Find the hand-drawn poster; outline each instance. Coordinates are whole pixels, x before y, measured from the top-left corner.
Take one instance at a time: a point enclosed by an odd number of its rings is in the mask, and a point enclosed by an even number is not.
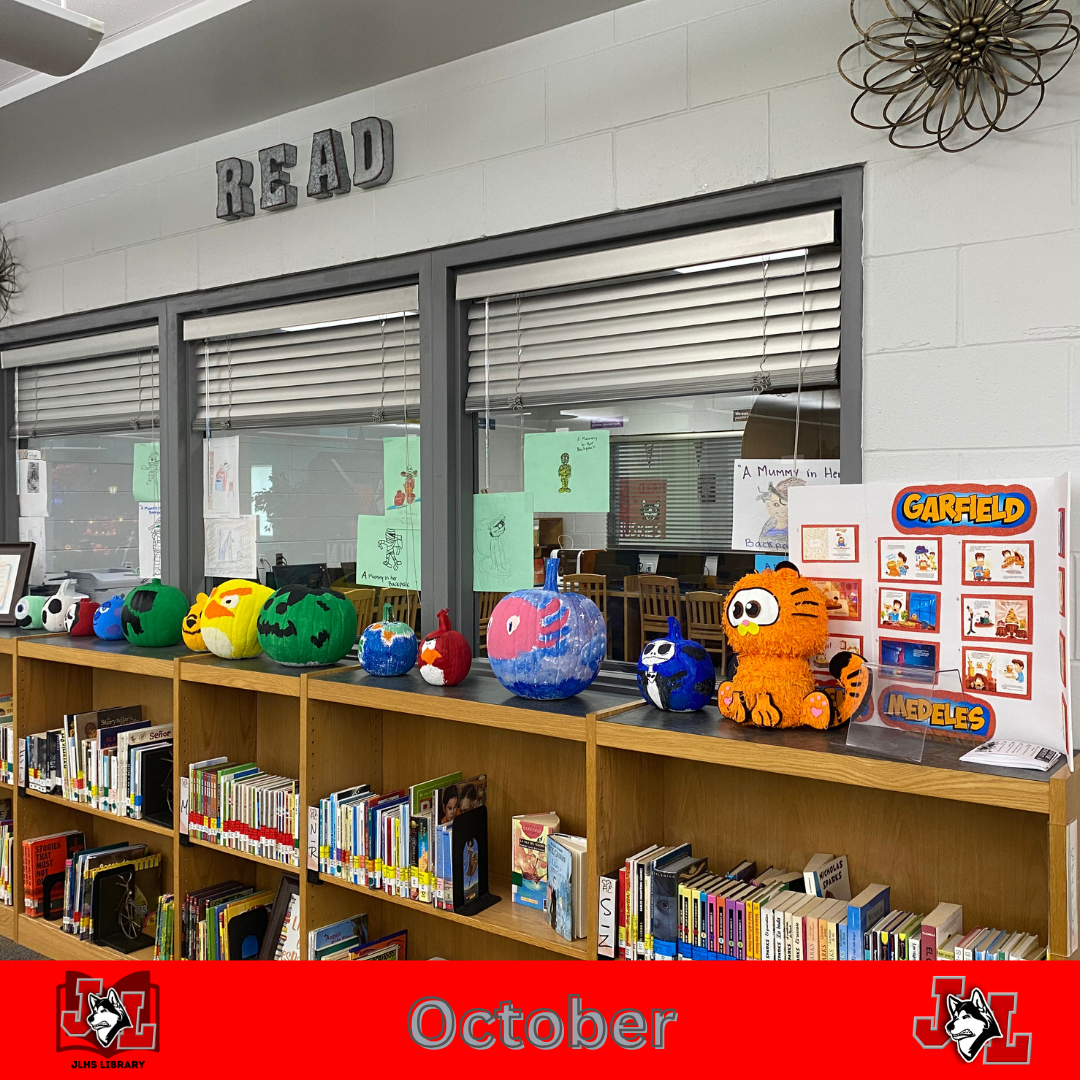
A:
[[[47,465],[39,450],[19,450],[18,455],[18,490],[21,517],[48,517],[47,474]]]
[[[384,588],[420,590],[420,529],[406,527],[404,518],[387,513],[383,515],[359,515],[357,533],[357,562],[356,583]]]
[[[134,443],[133,466],[133,497],[137,503],[154,503],[160,501],[160,442]]]
[[[788,528],[788,498],[792,488],[840,483],[840,462],[832,459],[793,461],[789,459],[739,459],[734,462],[732,498],[732,550],[768,553],[785,553],[789,551]]]
[[[619,481],[618,498],[618,529],[620,539],[666,539],[667,500],[667,479],[626,479]]]
[[[479,592],[509,592],[533,587],[533,514],[532,497],[529,492],[474,494],[473,521],[473,590]]]
[[[257,572],[256,534],[257,528],[257,518],[252,515],[231,517],[212,517],[204,520],[205,542],[205,561],[204,572],[207,577],[255,579]]]
[[[533,495],[535,513],[610,512],[610,440],[608,431],[562,431],[551,433],[533,433],[524,435],[524,488]]]
[[[203,441],[203,483],[204,499],[203,518],[221,517],[239,519],[239,436],[211,438]]]
[[[46,563],[47,553],[44,517],[19,517],[19,542],[33,542],[35,547],[28,580],[28,584],[32,586],[39,586],[43,584],[46,571]]]
[[[159,502],[139,502],[139,575],[144,578],[159,578],[161,574],[161,510]]]
[[[420,436],[410,435],[406,437],[387,437],[383,439],[384,507],[387,514],[395,517],[412,507],[419,507],[421,499],[420,466]]]

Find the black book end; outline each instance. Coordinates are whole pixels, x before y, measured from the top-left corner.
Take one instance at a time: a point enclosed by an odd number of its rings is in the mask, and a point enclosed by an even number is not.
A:
[[[454,914],[458,914],[466,917],[471,917],[476,915],[500,902],[503,898],[498,895],[489,893],[478,897],[465,905],[460,909],[455,909]]]
[[[319,871],[308,868],[306,871],[306,879],[308,883],[317,885],[323,883],[319,875]]]
[[[188,834],[184,833],[179,833],[179,842],[181,846],[188,847],[192,846],[190,838]]]

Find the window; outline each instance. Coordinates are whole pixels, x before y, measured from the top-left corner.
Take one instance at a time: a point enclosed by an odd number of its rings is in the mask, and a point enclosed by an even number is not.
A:
[[[22,458],[39,456],[42,464],[34,470],[38,491],[20,490],[20,532],[44,548],[35,561],[36,576],[119,567],[140,570],[139,507],[133,482],[137,444],[156,443],[158,423],[158,328],[154,326],[2,351],[2,367],[15,369],[15,417],[10,436],[18,441]]]
[[[187,320],[183,337],[193,343],[197,380],[193,425],[217,457],[203,484],[207,491],[231,484],[227,498],[212,506],[212,517],[239,518],[240,543],[252,542],[234,576],[255,576],[256,570],[272,584],[295,580],[390,585],[387,561],[400,563],[394,581],[406,579],[415,592],[419,586],[419,326],[415,285],[317,301]],[[210,558],[208,531],[207,578],[220,580],[229,567]],[[387,528],[403,541],[391,558],[385,543]]]
[[[840,252],[835,211],[828,210],[460,275],[457,298],[469,302],[469,380],[466,409],[477,415],[478,493],[523,491],[526,486],[526,443],[530,433],[589,433],[608,443],[607,512],[534,514],[534,579],[540,579],[540,558],[558,550],[562,575],[593,574],[603,578],[609,604],[609,636],[615,658],[635,659],[641,639],[626,601],[640,573],[677,577],[682,590],[719,588],[753,566],[753,557],[732,550],[733,463],[739,459],[793,457],[822,457],[839,457]],[[490,600],[480,597],[481,638]]]

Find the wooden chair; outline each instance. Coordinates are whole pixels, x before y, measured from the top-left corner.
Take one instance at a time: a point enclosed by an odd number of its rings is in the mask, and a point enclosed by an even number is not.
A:
[[[479,592],[478,646],[480,655],[486,655],[486,638],[488,625],[492,611],[498,602],[508,594],[504,592]]]
[[[375,588],[352,585],[338,587],[338,591],[347,597],[353,605],[357,613],[358,637],[374,620],[374,609],[377,591]]]
[[[652,575],[638,575],[638,591],[640,595],[641,627],[641,649],[643,649],[648,635],[664,637],[668,631],[667,617],[673,616],[681,621],[680,596],[677,578]]]
[[[695,591],[687,594],[685,598],[688,611],[687,628],[687,636],[700,644],[712,656],[717,669],[718,683],[724,681],[727,664],[727,641],[723,626],[723,610],[726,597],[722,593],[707,591]]]
[[[419,624],[419,619],[421,603],[419,591],[385,588],[380,591],[376,605],[375,615],[381,619],[384,604],[392,605],[394,620],[406,623],[416,630]]]
[[[579,593],[589,598],[599,609],[602,615],[606,630],[608,622],[607,597],[607,579],[605,575],[584,573],[564,575],[563,580],[563,591]],[[611,641],[608,635],[606,657],[611,658]]]

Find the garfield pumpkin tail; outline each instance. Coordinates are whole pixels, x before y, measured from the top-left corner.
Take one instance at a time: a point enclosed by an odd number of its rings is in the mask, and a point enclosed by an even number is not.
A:
[[[860,716],[869,705],[873,683],[873,674],[866,662],[859,654],[844,651],[837,653],[830,662],[830,672],[841,685],[845,691],[843,699],[839,701],[833,726],[845,723]]]

